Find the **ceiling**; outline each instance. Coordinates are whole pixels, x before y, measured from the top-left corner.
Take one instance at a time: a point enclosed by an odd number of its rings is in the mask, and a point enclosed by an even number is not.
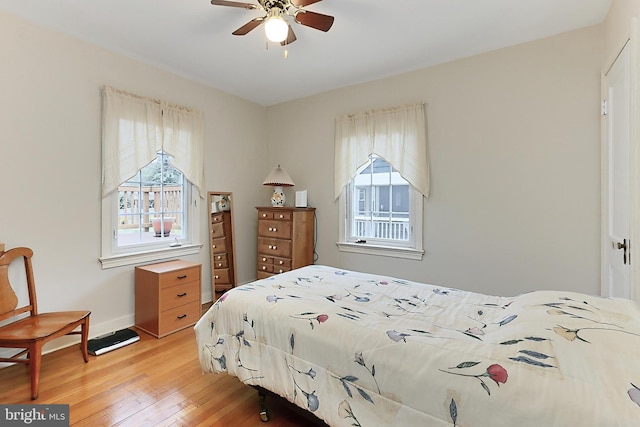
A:
[[[268,49],[262,26],[243,36],[232,36],[232,32],[253,18],[264,15],[261,11],[211,5],[209,0],[0,0],[0,11],[5,11],[85,40],[265,106],[413,70],[603,22],[612,0],[326,0],[307,6],[307,10],[335,16],[334,26],[326,33],[293,23],[298,40],[288,47],[288,58],[284,56],[284,47],[270,42]],[[258,0],[240,0],[254,4]]]

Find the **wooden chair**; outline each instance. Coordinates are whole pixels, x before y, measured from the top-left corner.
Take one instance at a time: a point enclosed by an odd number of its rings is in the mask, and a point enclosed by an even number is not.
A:
[[[38,311],[35,286],[31,260],[33,252],[30,248],[20,247],[0,252],[0,322],[11,319],[9,323],[0,325],[0,348],[24,349],[10,358],[0,358],[0,362],[21,363],[30,365],[31,389],[31,399],[37,399],[39,392],[39,380],[43,345],[53,339],[66,335],[81,334],[81,350],[85,363],[88,362],[87,346],[90,311],[75,311],[40,313]],[[9,266],[13,260],[20,257],[24,259],[29,298],[29,304],[18,308],[18,298],[10,283],[8,274]],[[29,312],[28,316],[22,314]],[[75,330],[80,327],[80,331]],[[26,358],[21,357],[26,354]]]

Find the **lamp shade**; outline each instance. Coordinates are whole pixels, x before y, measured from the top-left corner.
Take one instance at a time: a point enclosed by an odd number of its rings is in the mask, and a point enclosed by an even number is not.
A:
[[[278,167],[273,168],[264,181],[262,185],[279,186],[293,186],[295,185],[293,181],[285,169],[280,167],[280,165],[276,166]]]
[[[273,169],[264,180],[263,185],[274,186],[274,192],[271,198],[272,207],[280,207],[284,206],[286,201],[284,192],[282,188],[284,186],[294,186],[294,182],[286,171],[279,165]]]

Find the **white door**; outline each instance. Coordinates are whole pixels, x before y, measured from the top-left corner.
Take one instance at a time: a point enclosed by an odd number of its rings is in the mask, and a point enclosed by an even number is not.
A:
[[[604,296],[631,298],[630,250],[631,186],[630,176],[631,154],[630,124],[631,92],[629,45],[627,43],[604,79],[606,98],[603,103],[603,120],[605,143],[605,157],[603,176],[606,187],[604,193],[607,199],[604,218],[606,230],[603,245],[604,256],[602,292]]]

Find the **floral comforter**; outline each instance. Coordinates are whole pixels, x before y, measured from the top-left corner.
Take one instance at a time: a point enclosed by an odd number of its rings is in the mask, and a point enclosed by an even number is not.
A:
[[[568,292],[540,291],[513,297],[495,297],[380,276],[313,265],[228,290],[195,325],[201,365],[206,372],[226,372],[251,385],[259,385],[282,396],[334,426],[519,426],[640,426],[640,306],[632,301],[604,298]]]

